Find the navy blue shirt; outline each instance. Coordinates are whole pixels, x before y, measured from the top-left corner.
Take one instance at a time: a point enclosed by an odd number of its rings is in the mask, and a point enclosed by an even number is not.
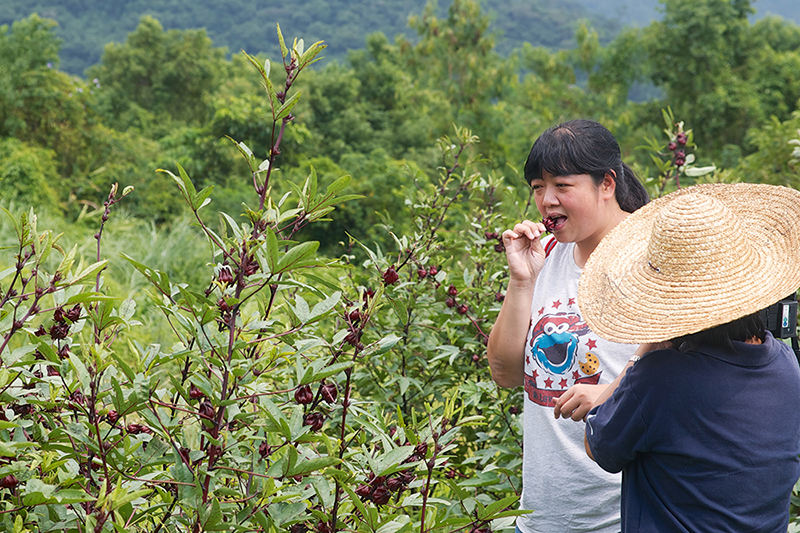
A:
[[[800,474],[800,372],[796,358],[787,345],[768,334],[763,346],[734,342],[736,351],[709,349],[684,353],[674,350],[663,350],[650,353],[630,369],[611,398],[587,414],[586,436],[596,463],[609,472],[623,471],[621,511],[623,533],[641,531],[787,532],[791,491]]]

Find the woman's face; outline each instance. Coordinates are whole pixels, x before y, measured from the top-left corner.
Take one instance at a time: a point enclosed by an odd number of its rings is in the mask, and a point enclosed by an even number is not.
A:
[[[609,229],[608,200],[614,196],[614,180],[607,175],[605,181],[598,186],[588,174],[557,176],[544,173],[542,179],[534,179],[531,184],[537,208],[544,218],[549,218],[552,223],[552,232],[558,241],[582,243],[586,241],[595,241],[595,245]]]

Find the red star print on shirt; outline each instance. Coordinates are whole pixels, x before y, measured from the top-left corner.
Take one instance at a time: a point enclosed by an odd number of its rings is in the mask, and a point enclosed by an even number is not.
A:
[[[568,381],[564,378],[562,378],[559,383],[559,384],[562,389],[566,389],[568,385],[567,382]]]
[[[561,300],[557,300],[553,302],[552,306],[556,309],[558,309],[562,304],[563,303],[559,301]]]
[[[570,298],[568,301],[568,305],[570,306],[575,305],[576,301],[575,298]]]
[[[580,379],[580,374],[577,370],[573,372],[573,379],[577,380]]]
[[[596,341],[592,339],[589,339],[586,344],[586,345],[589,349],[593,349],[596,348]]]
[[[530,365],[531,364],[530,359],[530,357],[528,356],[526,356],[526,364]]]
[[[544,379],[544,383],[547,388],[551,388],[552,386],[553,380],[548,377],[545,381]]]
[[[545,308],[543,306],[538,312],[539,315],[543,315],[544,313]]]
[[[533,370],[532,375],[532,376],[535,380],[538,376],[538,372],[535,370]]]

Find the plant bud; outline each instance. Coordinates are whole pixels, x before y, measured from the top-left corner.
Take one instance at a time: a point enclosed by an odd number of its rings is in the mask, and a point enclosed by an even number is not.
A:
[[[313,412],[308,414],[304,415],[303,425],[307,425],[311,427],[312,431],[319,431],[323,427],[324,419],[324,415],[319,412]]]
[[[8,475],[0,479],[0,488],[12,489],[16,487],[19,483],[18,479],[13,475]]]
[[[469,309],[467,305],[466,304],[462,304],[458,306],[457,311],[459,314],[463,315],[467,314]]]
[[[391,285],[395,283],[399,280],[399,276],[396,271],[394,265],[391,265],[382,275],[383,280],[386,285]]]
[[[204,399],[200,405],[198,411],[200,417],[209,420],[213,419],[215,413],[214,408],[210,401]]]
[[[371,484],[359,484],[355,491],[356,494],[363,499],[370,499],[374,490]]]
[[[398,477],[392,477],[386,481],[386,485],[389,490],[395,492],[400,489],[404,487],[402,480]]]
[[[436,276],[438,272],[438,268],[435,266],[431,266],[428,270],[428,275],[431,276]]]
[[[447,297],[449,298],[446,298],[445,303],[448,308],[451,308],[455,306],[456,304],[455,299],[451,297]]]
[[[107,413],[106,418],[109,423],[113,425],[117,422],[119,416],[116,410],[111,410]]]
[[[321,395],[324,401],[330,404],[335,403],[338,395],[338,389],[335,383],[326,383],[321,386]]]
[[[263,441],[259,446],[258,451],[261,457],[263,458],[270,454],[271,450],[271,448],[266,441]]]
[[[359,343],[362,332],[359,330],[351,330],[344,339],[346,343],[350,344],[351,346],[355,346]]]
[[[389,502],[391,497],[391,493],[388,488],[384,485],[379,485],[374,489],[372,496],[372,501],[377,505],[384,505]]]
[[[458,294],[458,290],[454,285],[450,285],[448,288],[448,294],[452,296],[456,296]]]
[[[419,455],[417,456],[423,457],[427,454],[428,446],[427,442],[421,442],[415,447],[414,452],[414,454]]]
[[[53,317],[55,322],[63,322],[65,314],[62,306],[58,306],[54,311]]]
[[[294,524],[290,527],[289,532],[292,533],[305,533],[309,530],[306,524],[302,522],[301,522]]]
[[[359,309],[354,309],[354,310],[350,312],[348,316],[351,322],[355,324],[356,324],[361,321],[362,317],[360,312]]]
[[[70,347],[67,343],[61,346],[61,347],[58,351],[58,355],[60,359],[65,359],[69,358],[69,351]]]
[[[294,398],[298,404],[303,405],[307,405],[313,402],[314,396],[309,385],[302,385],[295,390]]]
[[[189,397],[194,400],[201,398],[205,396],[202,391],[193,384],[191,384],[190,387],[189,393]]]
[[[70,327],[67,323],[56,323],[50,328],[49,333],[53,340],[60,340],[65,338],[68,336]]]
[[[494,250],[499,253],[501,253],[505,251],[504,243],[500,242],[494,246]]]
[[[472,357],[472,361],[476,363],[480,360],[480,356],[477,354],[473,354]]]
[[[675,142],[670,142],[668,145],[668,149],[671,151],[675,151],[677,148],[677,143]]]
[[[679,145],[684,145],[688,142],[688,137],[685,132],[680,132],[676,135],[676,139]]]
[[[73,323],[78,321],[80,319],[81,311],[80,305],[77,304],[69,310],[65,315],[68,320]]]
[[[223,266],[219,271],[217,278],[219,282],[225,285],[232,283],[234,279],[232,272],[229,266]]]
[[[498,302],[503,302],[505,297],[505,295],[504,294],[500,292],[496,292],[495,295],[495,301]]]
[[[422,279],[426,278],[428,273],[426,269],[424,268],[419,268],[417,271],[418,276],[421,280]]]

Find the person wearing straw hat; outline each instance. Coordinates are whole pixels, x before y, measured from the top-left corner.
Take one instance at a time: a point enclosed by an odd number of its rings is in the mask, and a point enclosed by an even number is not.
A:
[[[521,509],[534,511],[516,519],[519,533],[619,533],[620,476],[600,471],[584,453],[582,420],[596,399],[623,368],[637,347],[604,341],[589,329],[580,315],[576,302],[579,276],[585,262],[604,235],[627,216],[648,201],[647,193],[633,172],[622,161],[618,143],[605,127],[591,120],[572,120],[548,129],[534,142],[525,165],[525,175],[543,222],[522,221],[502,234],[508,264],[509,280],[505,300],[489,337],[487,353],[493,379],[500,387],[524,388],[522,484]],[[553,235],[543,237],[547,228]]]
[[[791,491],[800,474],[800,370],[792,350],[765,330],[758,312],[800,288],[800,192],[785,187],[741,183],[697,185],[657,199],[628,217],[605,236],[585,265],[578,290],[581,313],[592,330],[609,341],[621,343],[651,343],[654,350],[636,360],[603,392],[585,419],[585,451],[606,472],[622,472],[621,531],[754,531],[785,532],[788,526]]]

